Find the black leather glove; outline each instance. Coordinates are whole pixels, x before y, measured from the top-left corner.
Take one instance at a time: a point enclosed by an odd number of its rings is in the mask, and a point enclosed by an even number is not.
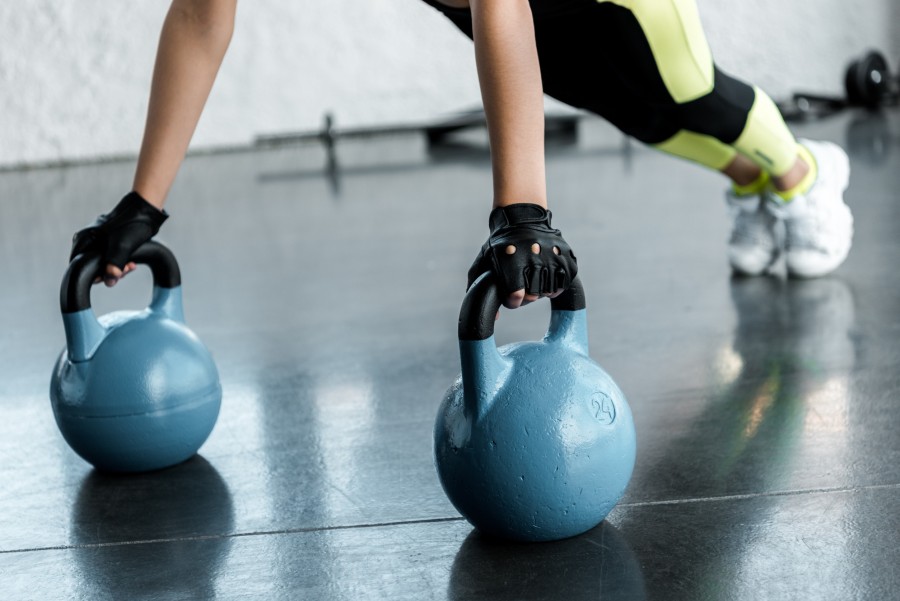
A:
[[[104,263],[112,264],[121,269],[128,263],[132,254],[137,248],[157,234],[164,221],[168,218],[168,214],[152,205],[135,192],[129,192],[110,213],[99,216],[93,224],[79,231],[74,235],[70,261],[77,255],[90,251],[101,252],[104,258]]]
[[[549,294],[568,287],[577,274],[577,263],[575,255],[558,230],[551,227],[551,212],[535,204],[522,203],[496,208],[490,213],[489,222],[491,233],[468,273],[468,287],[484,272],[493,271],[501,288],[500,293],[504,297],[524,287],[526,294]],[[538,252],[534,252],[535,243],[539,247]],[[514,252],[508,252],[510,246],[514,247]]]

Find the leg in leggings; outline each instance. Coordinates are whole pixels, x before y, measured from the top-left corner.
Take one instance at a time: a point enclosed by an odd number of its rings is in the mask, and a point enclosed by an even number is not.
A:
[[[728,153],[739,153],[775,177],[783,176],[795,166],[799,148],[771,99],[759,88],[751,87],[719,70],[714,64],[702,28],[694,0],[601,0],[599,10],[606,9],[604,17],[616,25],[628,56],[616,63],[625,79],[634,78],[629,72],[641,74],[645,90],[652,90],[651,102],[679,127],[679,132],[664,141],[647,141],[660,149],[722,170],[731,162],[726,160]],[[647,85],[656,78],[652,75],[654,65],[664,91],[659,91],[659,85]]]
[[[724,172],[736,184],[726,197],[735,217],[728,248],[730,265],[738,272],[752,275],[764,273],[777,260],[780,250],[774,227],[777,218],[785,222],[785,263],[790,276],[815,277],[831,272],[843,262],[852,245],[852,214],[842,199],[849,180],[849,164],[845,153],[838,146],[823,142],[797,143],[770,98],[757,88],[749,86],[718,69],[713,62],[693,0],[567,0],[555,5],[546,0],[535,14],[535,33],[544,91],[563,102],[599,114],[627,134],[661,150]],[[465,34],[472,36],[471,14],[465,10],[441,9]]]
[[[598,2],[585,2],[582,8],[558,16],[548,15],[536,19],[535,30],[545,93],[559,100],[602,116],[625,133],[659,149],[723,172],[742,154],[766,173],[779,177],[790,171],[797,161],[798,146],[771,99],[765,93],[730,76],[715,67],[701,27],[694,0],[602,0]],[[470,15],[465,11],[443,11],[468,37],[472,35]]]

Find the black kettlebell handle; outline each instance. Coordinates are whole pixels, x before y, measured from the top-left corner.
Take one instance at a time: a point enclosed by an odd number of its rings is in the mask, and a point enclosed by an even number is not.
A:
[[[90,292],[95,279],[102,274],[105,264],[101,253],[86,253],[76,256],[70,263],[62,280],[60,292],[60,305],[62,313],[73,313],[91,308]],[[148,241],[139,247],[132,255],[130,260],[136,263],[147,265],[151,270],[155,287],[172,288],[180,286],[181,280],[179,267],[173,253],[165,246],[158,242]]]
[[[458,334],[459,340],[475,341],[489,339],[494,333],[494,327],[496,314],[502,304],[494,275],[488,271],[475,281],[466,293],[461,307],[458,325]],[[567,290],[555,298],[551,299],[551,307],[553,311],[574,311],[584,309],[586,305],[584,289],[577,275]]]

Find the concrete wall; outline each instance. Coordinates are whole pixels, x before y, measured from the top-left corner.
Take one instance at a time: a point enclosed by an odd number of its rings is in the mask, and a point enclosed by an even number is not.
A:
[[[255,135],[316,128],[326,110],[335,111],[340,126],[423,120],[479,103],[471,44],[431,8],[416,0],[251,0],[240,3],[234,40],[193,143],[195,148],[248,143]],[[28,164],[136,153],[142,129],[157,35],[168,4],[160,0],[130,0],[126,2],[77,2],[73,0],[32,0],[0,3],[0,165]],[[893,61],[900,57],[900,0],[755,0],[699,0],[713,50],[723,68],[763,86],[777,97],[798,88],[839,92],[845,61],[869,47],[885,48]]]

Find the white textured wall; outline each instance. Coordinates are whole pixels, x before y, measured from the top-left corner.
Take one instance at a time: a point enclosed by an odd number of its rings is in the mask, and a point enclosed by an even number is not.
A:
[[[858,58],[870,49],[878,49],[885,53],[894,72],[900,71],[900,0],[697,0],[715,58],[724,69],[760,86],[776,98],[786,97],[798,89],[842,94],[845,68],[850,59]]]
[[[194,140],[195,148],[247,143],[257,134],[316,128],[325,110],[334,110],[341,126],[422,120],[479,102],[471,45],[441,16],[418,0],[244,0],[239,6],[235,37]],[[157,35],[168,4],[162,0],[94,1],[54,0],[0,2],[0,166],[137,153]],[[713,50],[722,66],[781,97],[796,88],[839,92],[845,60],[869,47],[884,47],[893,61],[900,57],[900,0],[699,0]]]

